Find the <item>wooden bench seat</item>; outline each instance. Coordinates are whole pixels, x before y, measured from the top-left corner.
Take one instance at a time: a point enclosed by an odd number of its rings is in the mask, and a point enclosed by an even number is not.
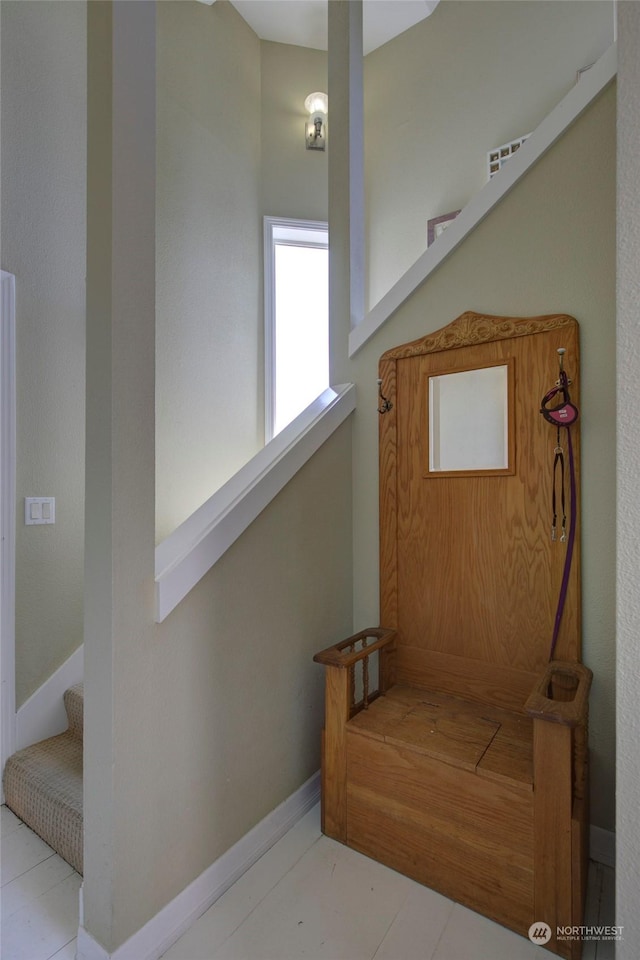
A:
[[[518,788],[531,791],[533,783],[533,721],[529,717],[495,707],[461,699],[438,692],[397,684],[353,717],[347,725],[347,732],[394,744],[473,772],[489,779],[500,780]]]

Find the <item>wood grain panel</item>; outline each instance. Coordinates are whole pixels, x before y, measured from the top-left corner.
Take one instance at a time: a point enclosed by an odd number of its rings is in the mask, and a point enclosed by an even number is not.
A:
[[[517,784],[529,792],[533,789],[533,749],[531,721],[524,717],[513,716],[502,721],[499,729],[487,750],[477,765],[476,774],[512,785]]]
[[[393,510],[397,534],[395,549],[385,541],[383,571],[397,587],[397,643],[533,673],[540,671],[548,658],[559,589],[562,578],[566,545],[550,539],[553,452],[557,432],[539,414],[540,400],[558,375],[557,347],[564,346],[570,376],[578,369],[577,325],[565,321],[559,329],[396,361],[396,424],[393,453],[381,447],[381,463],[389,476],[389,461],[395,459],[396,475]],[[425,383],[430,373],[513,361],[515,373],[516,476],[423,476]],[[571,660],[579,659],[579,538],[578,534],[565,612],[556,656]],[[572,433],[578,466],[579,448],[577,428]],[[385,526],[385,499],[381,496],[382,522]],[[577,383],[572,385],[572,398],[577,401]],[[399,672],[398,679],[411,680]]]
[[[524,704],[539,678],[540,674],[522,671],[506,666],[411,646],[406,643],[396,649],[396,670],[398,683],[439,690],[451,695],[495,705],[507,709],[523,711]]]
[[[489,705],[462,700],[436,691],[397,685],[389,692],[351,720],[348,725],[349,732],[394,744],[478,773],[488,779],[494,779],[530,792],[532,788],[533,725],[531,718]]]
[[[349,788],[371,790],[378,794],[380,801],[398,802],[414,812],[411,816],[428,819],[442,833],[452,833],[488,851],[499,851],[505,854],[507,861],[529,869],[533,867],[533,809],[532,798],[505,785],[487,781],[463,769],[445,764],[406,748],[358,736],[349,731],[347,737],[347,756]]]
[[[349,671],[343,668],[327,667],[325,679],[325,726],[323,738],[322,793],[323,805],[322,817],[324,833],[335,839],[346,843],[347,805],[346,807],[347,784],[346,725],[349,717],[350,699]]]
[[[470,773],[390,745],[352,735],[348,737],[349,790],[348,795],[348,841],[350,845],[427,885],[521,932],[532,922],[533,905],[532,852],[532,797],[489,782]]]
[[[582,922],[573,916],[572,908],[573,848],[571,769],[572,757],[572,731],[569,727],[544,720],[534,720],[534,765],[535,787],[534,818],[534,861],[535,879],[534,906],[537,919],[544,920],[552,928],[552,938],[548,947],[566,958],[571,955],[571,941],[556,940],[556,928]],[[574,854],[579,858],[579,849]]]
[[[365,711],[361,711],[349,721],[349,730],[379,740],[384,740],[390,726],[396,723],[404,717],[410,707],[399,699],[385,695],[380,697]]]
[[[401,719],[389,726],[385,739],[389,743],[408,747],[427,756],[458,766],[473,772],[500,728],[500,724],[493,720],[453,708],[443,710],[436,705],[424,703],[413,708]]]
[[[380,522],[380,611],[381,623],[393,630],[397,622],[397,564],[396,560],[397,544],[397,441],[396,363],[392,361],[386,362],[382,361],[379,366],[379,377],[382,381],[382,391],[392,405],[389,411],[379,416],[379,500]],[[394,681],[386,663],[388,686]]]

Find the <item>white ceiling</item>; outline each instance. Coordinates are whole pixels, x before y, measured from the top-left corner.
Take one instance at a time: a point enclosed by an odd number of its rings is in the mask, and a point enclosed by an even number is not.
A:
[[[236,9],[261,39],[327,50],[327,0],[231,0]],[[429,16],[439,0],[364,0],[363,12],[364,54],[370,52]]]

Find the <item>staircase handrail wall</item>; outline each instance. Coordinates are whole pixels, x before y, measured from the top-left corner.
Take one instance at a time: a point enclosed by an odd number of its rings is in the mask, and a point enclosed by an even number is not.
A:
[[[511,190],[536,162],[541,158],[615,78],[617,71],[617,45],[613,42],[595,64],[581,75],[581,79],[539,125],[518,151],[464,208],[456,218],[428,249],[423,253],[352,331],[349,337],[349,356],[352,357],[453,252],[491,211]]]
[[[320,447],[342,423],[355,408],[355,386],[351,383],[328,388],[289,425],[262,449],[208,500],[163,541],[155,549],[156,622],[162,622]]]

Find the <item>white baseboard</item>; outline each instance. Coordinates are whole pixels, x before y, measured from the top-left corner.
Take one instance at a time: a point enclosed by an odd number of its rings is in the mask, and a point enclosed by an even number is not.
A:
[[[615,852],[616,842],[615,833],[593,825],[590,825],[590,847],[589,854],[591,859],[610,867],[615,868],[615,861],[616,857]]]
[[[84,648],[82,644],[56,671],[17,711],[16,718],[15,749],[19,750],[45,739],[63,732],[68,728],[68,720],[63,701],[63,694],[70,687],[82,681],[84,674]]]
[[[318,802],[320,794],[320,776],[319,771],[251,830],[133,936],[110,954],[80,925],[78,932],[76,960],[158,960],[206,910],[300,819]]]

